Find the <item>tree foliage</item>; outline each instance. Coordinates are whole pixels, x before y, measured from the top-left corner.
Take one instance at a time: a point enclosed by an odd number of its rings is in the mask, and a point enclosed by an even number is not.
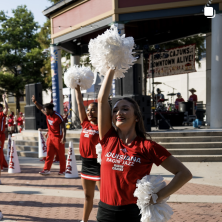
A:
[[[59,2],[60,1],[62,0],[47,0],[50,2],[55,4]]]
[[[2,88],[0,91],[2,92],[6,92],[8,95],[16,97],[16,107],[20,110],[19,100],[21,96],[25,96],[24,91],[26,84],[41,82],[44,90],[49,87],[45,81],[45,74],[40,71],[43,65],[44,60],[44,56],[42,53],[39,42],[36,39],[38,35],[37,31],[39,26],[37,22],[34,21],[34,17],[32,13],[28,10],[26,6],[19,6],[13,10],[12,9],[13,17],[9,17],[4,11],[0,11],[0,69],[0,84]]]

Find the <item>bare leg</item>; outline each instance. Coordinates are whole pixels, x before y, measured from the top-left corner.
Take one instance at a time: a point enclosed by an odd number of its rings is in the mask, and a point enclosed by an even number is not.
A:
[[[99,191],[100,191],[100,181],[96,181],[96,184]]]
[[[95,189],[96,181],[88,180],[81,178],[83,188],[85,196],[84,206],[83,213],[83,219],[81,219],[85,222],[87,222],[90,214],[92,210],[93,204],[94,193]]]

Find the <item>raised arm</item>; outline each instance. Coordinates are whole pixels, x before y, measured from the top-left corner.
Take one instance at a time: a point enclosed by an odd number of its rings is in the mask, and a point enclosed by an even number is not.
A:
[[[45,113],[43,109],[43,106],[37,102],[34,95],[32,97],[32,101],[36,106],[39,110],[41,110],[44,115],[45,115]]]
[[[4,106],[6,108],[4,108],[3,112],[6,116],[8,113],[8,105],[6,101],[6,94],[4,94],[2,95]]]
[[[77,87],[75,89],[75,94],[78,107],[78,110],[81,123],[84,121],[87,116],[86,113],[84,105],[82,96],[81,92],[80,87],[78,84]]]
[[[108,103],[108,99],[112,85],[113,78],[114,76],[115,70],[109,69],[106,74],[99,92],[98,99],[98,121],[99,135],[100,139],[102,139],[112,126],[112,120],[109,102]]]

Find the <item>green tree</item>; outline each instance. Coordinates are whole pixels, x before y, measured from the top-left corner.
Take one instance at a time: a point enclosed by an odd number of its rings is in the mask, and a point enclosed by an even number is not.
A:
[[[51,76],[51,63],[50,54],[49,50],[51,41],[51,35],[50,30],[51,24],[49,19],[47,19],[47,20],[41,28],[40,32],[38,33],[37,40],[40,45],[41,50],[43,51],[46,49],[49,51],[45,51],[43,65],[40,71],[46,75],[46,82],[50,88],[52,87]]]
[[[34,17],[32,13],[28,11],[26,6],[19,6],[15,9],[11,11],[13,12],[13,17],[8,17],[4,11],[0,11],[0,68],[4,68],[4,72],[0,70],[0,85],[2,89],[0,89],[0,93],[6,92],[10,96],[16,96],[16,108],[20,111],[20,102],[19,104],[20,97],[25,96],[24,91],[26,84],[41,82],[44,90],[49,87],[45,81],[45,73],[41,73],[40,69],[42,68],[44,60],[44,55],[43,55],[39,44],[36,39],[38,35],[37,31],[39,27],[37,22],[34,21]]]
[[[62,0],[48,0],[49,2],[54,3],[54,4],[59,2],[60,1]]]

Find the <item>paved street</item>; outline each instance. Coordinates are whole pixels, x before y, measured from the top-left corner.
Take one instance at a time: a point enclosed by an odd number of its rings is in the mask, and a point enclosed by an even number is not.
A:
[[[58,168],[58,164],[54,164],[50,176],[42,176],[38,174],[43,165],[38,159],[24,158],[20,158],[20,163],[22,172],[18,174],[8,174],[6,171],[2,173],[2,181],[3,185],[0,186],[0,208],[3,212],[4,216],[4,221],[38,221],[40,222],[45,221],[49,222],[54,221],[66,222],[71,221],[77,221],[81,220],[84,197],[80,178],[76,179],[66,179],[62,176],[57,176]],[[169,205],[174,209],[174,214],[170,222],[183,222],[187,221],[196,222],[217,222],[222,221],[222,186],[221,179],[218,174],[222,172],[221,163],[185,163],[193,173],[194,177],[191,181],[175,194],[170,197]],[[160,174],[169,182],[172,176],[161,167],[154,166],[151,174]],[[95,190],[95,197],[93,210],[89,221],[96,221],[96,215],[98,207],[99,196],[99,192]],[[81,163],[79,160],[77,163],[78,171],[81,167]]]

